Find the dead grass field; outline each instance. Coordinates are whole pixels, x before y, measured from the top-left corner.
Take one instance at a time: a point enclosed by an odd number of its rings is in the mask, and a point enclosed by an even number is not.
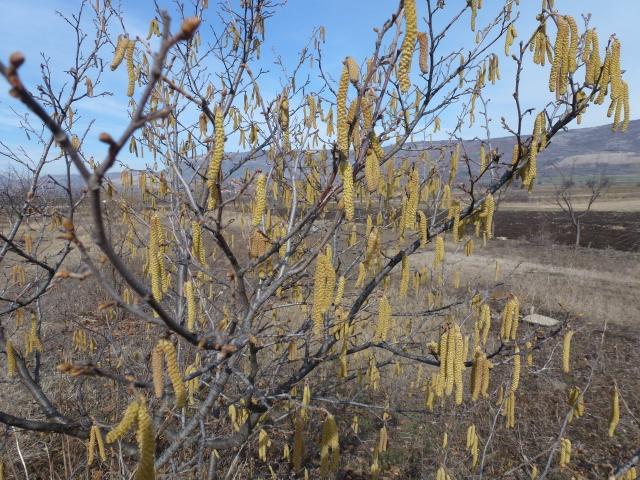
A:
[[[475,288],[489,298],[496,326],[506,293],[512,292],[519,296],[524,314],[531,310],[560,319],[568,318],[575,332],[571,374],[562,373],[560,338],[549,339],[534,355],[534,365],[523,370],[522,386],[517,399],[517,428],[507,430],[494,397],[454,408],[450,401],[431,412],[425,409],[424,379],[431,375],[431,368],[418,369],[415,363],[402,359],[392,361],[389,352],[376,354],[378,362],[388,362],[380,389],[374,392],[355,382],[338,387],[342,398],[365,405],[395,405],[389,412],[389,449],[380,458],[383,479],[410,478],[433,478],[438,465],[445,464],[454,478],[477,478],[477,470],[471,470],[463,442],[470,422],[476,424],[484,458],[484,479],[527,479],[533,463],[542,471],[568,411],[566,394],[573,385],[585,390],[586,415],[568,425],[565,435],[572,439],[574,451],[571,467],[560,472],[554,457],[550,479],[605,479],[614,466],[628,459],[640,444],[640,336],[636,333],[640,317],[640,254],[606,249],[588,249],[525,241],[493,239],[486,247],[477,247],[473,256],[466,257],[461,246],[447,245],[445,282],[451,284],[454,272],[460,272],[461,286],[446,297],[444,302],[468,299]],[[110,316],[96,313],[96,305],[107,299],[96,284],[89,280],[81,284],[61,283],[45,297],[44,306],[48,318],[43,335],[46,351],[58,352],[54,361],[43,366],[44,389],[65,409],[74,410],[80,395],[86,405],[105,404],[104,414],[115,418],[124,399],[107,381],[93,380],[77,388],[71,379],[55,371],[55,363],[70,355],[73,360],[87,360],[87,354],[70,351],[68,338],[80,326],[96,337],[99,349],[89,357],[95,362],[122,362],[128,370],[144,373],[148,360],[138,349],[110,347],[148,342],[145,326],[123,315]],[[369,479],[370,457],[382,424],[383,410],[334,405],[341,434],[341,479]],[[31,436],[19,433],[19,445],[31,471],[44,472],[30,478],[85,478],[84,463],[85,447],[80,440]],[[39,414],[26,395],[7,387],[0,378],[0,403],[19,406],[12,411],[29,417]],[[622,419],[615,438],[606,437],[609,411],[609,390],[616,381],[621,395]],[[412,271],[433,264],[431,247],[409,258]],[[424,298],[411,297],[408,301],[394,302],[394,312],[424,309]],[[227,217],[236,242],[246,242],[242,235],[242,216],[235,213]],[[492,378],[492,391],[509,382],[509,365]],[[427,331],[436,332],[444,316],[427,317]],[[549,333],[542,328],[523,324],[523,335]],[[285,463],[275,466],[276,478],[291,478]],[[351,417],[360,413],[360,432],[356,435],[350,429]],[[118,478],[119,467],[114,459],[105,478]],[[274,441],[278,446],[289,440],[286,427]],[[316,456],[311,445],[307,451],[309,465],[313,467]],[[309,445],[317,443],[319,431],[309,431]],[[256,467],[252,478],[266,478],[270,475]],[[441,447],[444,430],[449,436],[449,446]],[[77,264],[78,256],[71,255],[68,262]],[[21,478],[17,469],[7,478]],[[83,239],[88,239],[86,229],[79,229]],[[18,455],[14,445],[8,445],[12,455]],[[332,365],[321,374],[331,374]],[[496,263],[501,271],[496,279]],[[464,305],[457,313],[466,314]]]

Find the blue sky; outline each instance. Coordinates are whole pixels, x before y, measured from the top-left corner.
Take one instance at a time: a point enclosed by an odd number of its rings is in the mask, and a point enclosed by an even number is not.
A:
[[[262,48],[262,66],[270,70],[261,89],[266,98],[281,90],[282,74],[271,62],[278,54],[289,68],[295,64],[299,52],[307,43],[314,29],[322,25],[327,30],[323,56],[325,67],[334,78],[338,77],[343,57],[349,54],[361,62],[371,51],[375,37],[373,27],[381,24],[396,6],[395,0],[289,0],[266,25],[266,41]],[[0,18],[0,56],[5,62],[11,51],[22,50],[28,59],[21,71],[26,83],[33,86],[39,82],[39,66],[43,53],[55,65],[54,83],[61,86],[64,81],[64,71],[71,63],[73,32],[55,12],[60,11],[70,14],[78,9],[80,0],[0,0],[2,11]],[[601,0],[556,0],[556,7],[562,13],[573,15],[581,26],[581,14],[592,12],[591,25],[597,26],[602,46],[610,33],[615,33],[622,42],[622,61],[626,79],[630,86],[632,118],[638,118],[640,106],[640,55],[633,54],[640,39],[637,22],[640,17],[640,2],[636,0],[613,0],[603,9]],[[85,145],[86,153],[100,159],[105,148],[94,139],[103,130],[118,135],[127,120],[127,98],[124,94],[126,74],[123,68],[114,72],[106,71],[105,87],[114,92],[114,96],[84,102],[78,106],[82,119],[77,124],[82,127],[95,120],[94,126]],[[495,49],[499,53],[502,81],[486,90],[490,97],[491,133],[496,137],[505,135],[499,124],[500,117],[513,118],[513,106],[509,79],[513,79],[511,62],[501,52],[503,44],[501,40]],[[0,86],[0,140],[13,147],[21,146],[29,154],[37,156],[40,149],[33,139],[29,141],[19,129],[19,118],[11,111],[24,112],[20,104],[8,95],[6,85]],[[546,86],[549,70],[529,63],[526,68],[522,88],[527,107],[540,107],[553,99]],[[153,2],[149,0],[121,0],[129,34],[144,36],[154,12]],[[535,16],[541,0],[521,0],[521,18],[516,25],[521,38],[531,34],[536,25]],[[444,46],[451,50],[473,43],[475,35],[469,31],[468,18],[464,18],[459,28],[452,31]],[[608,123],[605,115],[606,107],[591,107],[583,122],[583,127]],[[219,27],[215,0],[211,0],[203,24],[210,29]],[[499,1],[485,0],[485,5],[478,18],[479,25],[494,15]],[[453,111],[451,116],[443,116],[443,131],[438,138],[446,137],[447,127],[454,125]],[[448,0],[448,11],[457,11],[465,0]],[[156,0],[160,6],[175,12],[173,1]],[[476,126],[463,133],[468,138],[481,134]],[[418,1],[418,14],[425,14],[424,2]],[[7,161],[0,156],[0,170],[7,168]],[[107,49],[103,55],[109,60],[113,51]],[[51,165],[48,171],[57,171],[61,165]],[[424,22],[419,22],[419,29],[424,30]],[[236,4],[240,0],[227,0]]]

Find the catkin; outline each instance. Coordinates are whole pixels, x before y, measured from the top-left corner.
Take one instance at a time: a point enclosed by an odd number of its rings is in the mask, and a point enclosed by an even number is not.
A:
[[[163,368],[163,361],[162,357],[163,353],[161,346],[157,344],[152,351],[152,376],[154,388],[154,393],[157,398],[162,398],[164,391]]]
[[[387,340],[391,319],[391,306],[387,297],[384,294],[379,301],[378,312],[378,322],[375,334],[375,339],[383,342]]]
[[[126,409],[120,422],[107,434],[106,439],[107,443],[113,443],[125,435],[133,426],[137,419],[139,404],[137,400],[133,400]]]
[[[484,220],[484,233],[486,234],[487,238],[491,238],[493,234],[493,217],[495,210],[495,201],[493,196],[491,193],[487,195],[483,204],[482,213]]]
[[[336,99],[337,119],[337,143],[338,149],[346,159],[347,156],[348,158],[349,146],[347,115],[347,108],[346,104],[347,98],[347,92],[350,78],[348,66],[345,61],[340,80]]]
[[[342,176],[343,184],[343,197],[345,213],[345,217],[347,221],[353,221],[355,213],[354,196],[353,171],[351,164],[347,162]]]
[[[136,40],[129,40],[126,49],[125,55],[127,63],[128,84],[127,91],[127,96],[131,97],[134,93],[135,86],[136,76],[133,58],[134,54]]]
[[[334,305],[337,307],[340,305],[344,294],[345,284],[345,278],[344,276],[340,276],[337,283]]]
[[[266,207],[266,176],[261,173],[258,177],[256,184],[255,198],[254,203],[252,215],[252,225],[257,226],[261,224],[263,215],[265,211]]]
[[[518,388],[520,380],[521,366],[521,360],[520,351],[518,347],[516,346],[514,351],[512,381],[511,379],[510,391],[515,392]]]
[[[556,92],[557,96],[561,96],[566,94],[568,80],[567,76],[569,72],[570,60],[570,40],[571,30],[570,23],[566,17],[558,15],[557,19],[558,31],[554,48],[554,56],[549,81],[549,88],[551,92]]]
[[[339,455],[339,436],[336,422],[334,416],[329,413],[323,425],[321,438],[320,461],[320,475],[325,478],[330,472],[338,469]]]
[[[207,172],[207,184],[209,191],[209,201],[213,208],[213,206],[217,200],[217,192],[216,188],[219,176],[224,153],[224,143],[225,139],[224,126],[224,118],[222,109],[219,105],[216,109],[214,119],[214,146]]]
[[[397,75],[401,92],[407,93],[411,85],[410,76],[410,72],[414,48],[417,35],[417,17],[415,0],[405,0],[404,5],[404,14],[406,26],[406,31],[404,39],[402,43]]]
[[[420,32],[417,34],[417,38],[419,46],[419,66],[421,73],[426,74],[429,70],[428,57],[429,53],[428,44],[428,34],[424,32]]]
[[[149,268],[151,277],[152,291],[154,298],[158,301],[162,300],[163,293],[162,288],[162,269],[161,265],[162,261],[161,257],[160,246],[161,229],[159,216],[155,213],[150,220],[150,237],[148,251]]]
[[[104,442],[102,436],[101,430],[97,425],[93,425],[90,430],[90,438],[88,444],[88,456],[87,463],[89,466],[93,464],[95,455],[95,448],[97,443],[99,456],[102,462],[106,461],[106,454],[104,446]]]
[[[401,263],[401,275],[399,289],[399,294],[400,298],[405,298],[408,292],[409,280],[409,266],[408,259],[407,255],[403,255]]]
[[[138,445],[139,455],[138,465],[135,476],[135,480],[151,480],[155,479],[155,471],[154,467],[155,453],[155,435],[153,429],[153,424],[145,403],[141,401],[137,414],[138,427],[136,437]]]
[[[444,260],[445,252],[444,239],[442,235],[437,235],[435,242],[435,251],[434,266],[438,265]]]
[[[513,43],[514,40],[517,36],[517,32],[514,24],[512,23],[511,23],[508,28],[505,36],[505,40],[504,51],[506,56],[510,56],[510,48]]]
[[[186,299],[187,309],[187,328],[191,331],[193,331],[195,327],[195,323],[197,316],[197,308],[194,290],[193,283],[192,281],[188,281],[184,283],[184,290]]]
[[[16,370],[16,355],[14,347],[11,341],[6,340],[6,344],[7,366],[7,374],[9,378],[15,376]]]
[[[367,183],[367,187],[370,193],[374,192],[378,189],[380,182],[380,178],[381,174],[380,169],[379,162],[378,158],[373,149],[371,149],[366,153],[365,164],[365,178]]]
[[[116,70],[121,63],[124,58],[127,47],[129,43],[129,39],[124,35],[118,36],[118,38],[112,62],[110,66],[111,70]]]
[[[574,333],[573,330],[568,330],[565,334],[563,340],[562,363],[562,369],[564,373],[570,373],[570,360],[571,340]]]
[[[358,64],[353,57],[347,56],[345,60],[345,64],[347,68],[349,75],[349,79],[354,85],[358,83],[360,77],[360,73]]]
[[[616,429],[618,425],[620,418],[619,393],[616,385],[615,384],[611,391],[611,409],[609,421],[608,434],[609,437],[613,437]]]
[[[559,464],[560,468],[564,468],[569,465],[570,461],[571,461],[572,445],[570,440],[566,438],[560,438],[560,447],[561,447]]]
[[[158,346],[164,353],[168,376],[172,384],[175,397],[175,404],[176,408],[181,408],[184,406],[186,399],[186,392],[184,382],[178,366],[177,355],[174,344],[168,340],[163,339],[158,342]]]

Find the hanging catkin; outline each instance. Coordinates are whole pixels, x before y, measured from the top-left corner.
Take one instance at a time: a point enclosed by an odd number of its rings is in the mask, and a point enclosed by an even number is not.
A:
[[[404,5],[404,14],[406,27],[406,31],[404,39],[402,43],[397,75],[401,92],[407,93],[411,85],[410,74],[413,53],[417,35],[417,17],[415,0],[405,0]]]
[[[187,309],[187,327],[189,331],[194,331],[197,314],[197,308],[194,290],[192,281],[188,281],[184,283],[184,289],[186,301]]]
[[[186,401],[186,392],[184,382],[178,366],[177,355],[174,344],[167,339],[163,339],[158,342],[158,346],[164,354],[167,371],[167,374],[172,384],[175,397],[175,404],[176,408],[182,408]]]
[[[215,208],[217,200],[217,191],[216,189],[224,153],[224,143],[225,139],[224,126],[224,119],[222,107],[218,106],[215,111],[214,122],[214,146],[207,172],[207,184],[209,192],[209,208]]]
[[[135,87],[136,76],[133,58],[134,54],[136,40],[129,40],[126,49],[126,53],[125,53],[127,64],[128,83],[127,94],[129,97],[133,96]]]
[[[354,199],[353,171],[351,163],[347,161],[342,175],[343,185],[343,196],[345,215],[345,219],[348,221],[353,221],[355,212]]]
[[[560,468],[564,468],[569,465],[571,460],[572,446],[571,441],[567,438],[560,438],[560,459],[559,464]]]
[[[136,434],[137,444],[138,442],[139,457],[138,464],[135,476],[135,480],[155,480],[155,474],[154,463],[155,457],[155,437],[152,420],[147,409],[145,402],[141,401],[138,409],[137,416],[138,428]]]
[[[511,379],[510,391],[515,392],[518,388],[520,380],[521,366],[521,360],[520,351],[517,345],[514,351],[512,381]]]
[[[419,44],[419,66],[421,73],[425,74],[428,73],[429,68],[428,57],[429,53],[428,44],[428,37],[427,33],[423,32],[419,32],[417,35],[417,39]]]
[[[158,343],[152,351],[152,376],[154,388],[154,393],[157,398],[162,398],[164,393],[163,364],[163,352],[161,347]]]
[[[617,385],[613,385],[615,386],[611,389],[611,408],[609,421],[608,434],[609,437],[613,437],[616,429],[618,425],[620,418],[619,395]]]
[[[6,344],[7,366],[7,374],[9,378],[15,376],[16,370],[16,355],[14,347],[11,341],[6,340]]]
[[[562,363],[562,369],[564,373],[570,373],[570,359],[571,343],[572,337],[574,333],[573,330],[568,330],[565,334],[563,340]]]
[[[261,224],[263,215],[265,213],[266,205],[266,177],[262,172],[258,177],[256,183],[255,197],[252,215],[252,225],[257,226]]]
[[[121,63],[124,58],[127,48],[129,41],[128,37],[124,35],[120,35],[118,38],[112,62],[110,66],[111,70],[116,70]]]
[[[408,292],[409,282],[409,270],[408,257],[407,255],[403,255],[401,263],[401,275],[399,289],[399,298],[405,298]]]
[[[134,425],[137,419],[139,404],[137,400],[133,400],[126,409],[120,422],[107,434],[106,439],[107,443],[113,443],[125,435]]]
[[[387,340],[391,319],[391,306],[387,297],[383,294],[379,302],[378,309],[378,321],[376,329],[374,336],[375,340],[383,342]]]
[[[95,453],[95,448],[97,444],[100,459],[104,462],[107,459],[103,441],[102,434],[100,429],[97,425],[93,425],[90,430],[90,436],[88,444],[88,456],[87,463],[89,466],[93,464]]]
[[[350,78],[348,66],[345,61],[340,79],[336,100],[337,118],[337,143],[338,149],[345,158],[348,157],[349,147],[347,116],[347,92]]]
[[[337,471],[339,460],[339,436],[336,421],[332,414],[328,414],[323,426],[321,440],[320,463],[320,476],[325,477],[332,471]]]

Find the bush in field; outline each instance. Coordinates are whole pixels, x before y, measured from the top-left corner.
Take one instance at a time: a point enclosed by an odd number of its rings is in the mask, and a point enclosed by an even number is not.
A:
[[[510,185],[534,189],[537,156],[558,132],[580,118],[590,104],[610,101],[615,128],[625,130],[629,117],[627,84],[621,79],[620,44],[614,35],[607,40],[544,0],[535,32],[518,30],[519,2],[456,2],[403,0],[375,31],[375,41],[367,58],[345,57],[341,66],[323,61],[324,28],[316,30],[292,69],[282,68],[281,91],[267,95],[274,82],[260,66],[260,49],[279,4],[268,0],[246,0],[213,8],[204,0],[178,5],[183,19],[173,23],[166,12],[157,11],[145,39],[122,31],[122,13],[108,2],[83,3],[81,14],[66,19],[77,32],[76,61],[59,93],[48,87],[54,72],[44,67],[43,85],[34,90],[21,79],[24,57],[16,52],[0,68],[12,94],[43,123],[38,129],[43,151],[40,162],[25,165],[30,175],[28,187],[4,191],[13,201],[0,237],[1,286],[0,343],[6,360],[0,380],[4,397],[17,399],[0,407],[0,423],[28,432],[45,432],[44,443],[63,435],[86,441],[87,451],[68,449],[64,462],[53,461],[69,477],[91,469],[95,478],[155,478],[232,478],[237,472],[253,477],[330,476],[352,464],[376,477],[395,467],[387,446],[393,441],[394,415],[408,410],[439,423],[440,430],[423,465],[429,478],[499,476],[486,453],[496,429],[516,427],[524,370],[541,344],[564,334],[562,369],[569,373],[571,330],[564,323],[553,329],[534,330],[520,325],[520,303],[514,295],[494,296],[490,290],[474,287],[447,263],[447,256],[461,247],[467,256],[490,240],[497,194]],[[84,143],[94,132],[73,125],[87,104],[105,95],[102,85],[110,70],[127,69],[130,122],[120,132],[100,133],[105,158],[97,161],[85,153]],[[514,137],[513,152],[492,149],[489,131],[475,152],[460,140],[464,126],[489,117],[485,85],[500,81],[513,87],[514,122],[502,124]],[[571,439],[565,435],[566,420],[519,470],[544,476],[571,465]],[[526,106],[520,84],[530,61],[549,72],[550,97],[545,105]],[[41,170],[54,158],[83,179],[83,189],[73,183],[73,176],[47,183]],[[64,291],[77,311],[88,305],[90,320],[55,314]],[[440,129],[444,113],[455,121],[445,142],[414,141]],[[582,416],[584,388],[572,388],[566,418]],[[470,42],[445,49],[457,24],[471,29]],[[455,439],[447,433],[456,424],[467,433],[466,445],[442,454]],[[18,475],[23,467],[18,457],[1,454],[7,475]],[[11,427],[0,434],[3,453],[13,446]],[[94,15],[94,31],[86,31],[81,16]],[[500,73],[500,62],[510,62],[511,79]],[[492,404],[506,419],[497,423],[490,415]]]

